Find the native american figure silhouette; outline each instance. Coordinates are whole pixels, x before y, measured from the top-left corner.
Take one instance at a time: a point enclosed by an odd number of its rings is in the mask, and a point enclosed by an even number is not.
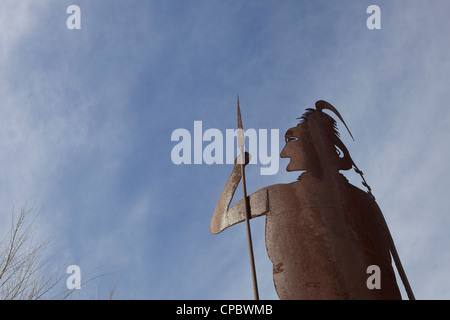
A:
[[[287,130],[285,136],[286,145],[279,156],[290,159],[286,171],[304,171],[295,182],[268,186],[253,193],[247,197],[250,210],[250,218],[266,215],[265,239],[268,256],[273,264],[273,277],[275,288],[280,299],[402,299],[392,265],[391,254],[394,259],[410,298],[414,298],[401,265],[390,233],[382,213],[375,200],[361,172],[354,163],[346,147],[340,139],[335,120],[322,110],[330,110],[339,118],[351,134],[338,111],[326,101],[316,101],[316,109],[307,109],[296,126]],[[245,220],[245,198],[228,208],[242,176],[237,161],[219,199],[211,221],[210,232],[216,234],[233,225]],[[352,185],[339,171],[353,169],[361,175],[366,192]],[[368,266],[378,266],[381,284],[380,288],[372,288],[368,285]]]

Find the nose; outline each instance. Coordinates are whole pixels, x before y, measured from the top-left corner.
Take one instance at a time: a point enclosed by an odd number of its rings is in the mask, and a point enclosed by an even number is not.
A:
[[[286,145],[281,152],[280,155],[281,158],[286,158],[288,157],[287,153],[285,149],[286,149]]]

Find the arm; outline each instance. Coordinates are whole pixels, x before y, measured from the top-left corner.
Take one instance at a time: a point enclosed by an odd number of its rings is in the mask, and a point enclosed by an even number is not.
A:
[[[245,208],[243,199],[239,201],[229,210],[229,206],[232,200],[237,187],[241,179],[241,174],[240,165],[235,162],[234,168],[220,196],[212,217],[210,228],[211,233],[216,234],[233,225],[245,220]],[[268,188],[264,188],[249,196],[250,211],[251,218],[257,217],[266,213],[269,211],[268,198]],[[246,153],[246,165],[248,162],[248,153]]]

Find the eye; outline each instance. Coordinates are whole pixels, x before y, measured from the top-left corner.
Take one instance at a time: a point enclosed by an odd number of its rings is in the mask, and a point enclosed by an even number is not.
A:
[[[287,136],[289,137],[285,137],[286,144],[287,143],[294,141],[297,141],[298,139],[297,137],[293,136]]]
[[[338,157],[342,159],[344,156],[342,150],[336,146],[335,147]]]

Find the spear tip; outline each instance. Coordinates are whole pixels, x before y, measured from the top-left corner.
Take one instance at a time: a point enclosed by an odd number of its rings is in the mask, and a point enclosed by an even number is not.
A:
[[[239,102],[239,93],[237,96],[237,108],[238,124],[238,129],[243,129],[241,114]]]
[[[237,96],[237,108],[238,130],[238,146],[241,148],[243,148],[245,143],[243,130],[243,126],[242,121],[240,108],[239,101],[239,93]]]

